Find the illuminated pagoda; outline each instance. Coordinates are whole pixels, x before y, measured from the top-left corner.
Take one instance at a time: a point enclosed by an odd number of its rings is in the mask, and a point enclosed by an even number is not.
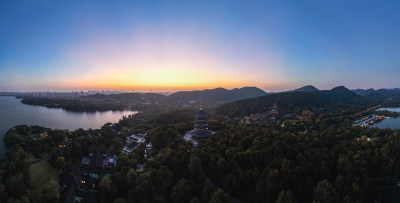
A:
[[[188,141],[191,141],[196,148],[198,145],[198,140],[200,139],[204,139],[215,133],[214,131],[208,129],[208,119],[207,115],[202,108],[201,106],[200,109],[197,113],[195,117],[194,125],[194,129],[185,133],[184,139]]]
[[[275,116],[279,115],[278,109],[278,105],[277,102],[273,102],[271,109],[269,112],[269,114],[271,117],[271,119],[275,119]]]

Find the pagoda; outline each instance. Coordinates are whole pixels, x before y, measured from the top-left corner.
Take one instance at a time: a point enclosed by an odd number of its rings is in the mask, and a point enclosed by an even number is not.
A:
[[[273,102],[271,109],[269,112],[269,114],[271,117],[271,119],[275,119],[275,117],[279,115],[278,109],[279,107],[278,108],[278,104],[277,102]]]
[[[215,133],[214,131],[208,129],[208,118],[206,112],[205,113],[201,106],[200,109],[197,113],[195,117],[194,124],[194,129],[190,131],[186,132],[185,136],[184,134],[184,139],[188,141],[191,141],[195,147],[197,147],[199,138],[200,139],[202,139],[206,138]]]

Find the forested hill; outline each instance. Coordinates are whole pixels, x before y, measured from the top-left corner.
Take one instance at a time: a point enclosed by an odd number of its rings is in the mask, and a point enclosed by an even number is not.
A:
[[[51,108],[60,108],[75,111],[94,111],[117,110],[133,109],[134,110],[147,110],[157,108],[166,109],[164,110],[185,107],[193,107],[198,108],[200,102],[203,102],[206,108],[213,108],[224,103],[232,102],[237,100],[250,98],[267,95],[267,93],[260,89],[255,87],[244,87],[230,90],[221,88],[192,91],[185,91],[177,92],[167,96],[165,95],[154,93],[132,93],[112,94],[108,95],[102,94],[96,94],[78,97],[37,97],[28,95],[24,96],[19,95],[19,97],[23,98],[22,103],[32,105],[36,105],[45,106]]]
[[[207,101],[216,102],[229,102],[237,100],[257,97],[267,95],[267,93],[260,89],[256,87],[244,87],[242,88],[237,88],[229,90],[222,88],[208,89],[204,90],[192,91],[182,91],[174,93],[168,96],[167,99],[168,102],[179,102],[194,101],[198,101],[209,102]]]
[[[230,90],[222,88],[208,89],[204,90],[190,91],[181,91],[171,94],[167,96],[159,94],[153,93],[134,93],[114,94],[108,95],[98,94],[81,97],[82,100],[101,101],[111,102],[130,103],[135,101],[139,102],[158,103],[170,104],[173,103],[187,103],[191,101],[202,101],[207,104],[219,102],[230,102],[242,99],[252,98],[266,95],[267,93],[260,89],[256,87],[245,87],[241,88],[237,88]]]
[[[376,91],[372,88],[368,89],[356,89],[352,90],[353,92],[359,95],[364,96],[365,96],[371,93],[375,92]]]
[[[294,90],[292,91],[305,92],[313,92],[318,91],[320,90],[315,87],[311,85],[307,85],[305,86],[304,86],[300,88]]]
[[[158,102],[165,99],[167,96],[155,93],[123,93],[121,94],[112,94],[108,95],[100,94],[95,94],[86,96],[82,96],[81,99],[86,100],[109,101],[112,102],[117,101],[123,103],[144,100],[153,103]]]
[[[222,105],[216,110],[220,115],[235,116],[243,116],[254,113],[267,112],[273,102],[278,102],[280,108],[290,111],[299,108],[325,108],[335,106],[365,105],[377,103],[377,101],[369,98],[358,95],[344,87],[340,86],[329,90],[315,91],[311,92],[297,91],[279,93],[271,94],[264,96],[250,99],[242,100]]]
[[[390,98],[395,99],[400,99],[400,88],[396,88],[392,89],[380,89],[376,90],[372,89],[368,89],[364,90],[365,89],[361,89],[351,90],[354,92],[359,95],[364,96],[371,98],[382,99]]]

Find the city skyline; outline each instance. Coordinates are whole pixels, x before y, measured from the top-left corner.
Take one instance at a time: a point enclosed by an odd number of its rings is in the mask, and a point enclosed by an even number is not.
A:
[[[193,1],[189,2],[177,1],[127,2],[113,3],[109,2],[83,3],[78,1],[58,2],[36,1],[2,1],[0,7],[0,91],[53,91],[102,90],[173,91],[207,89],[221,87],[229,89],[247,86],[256,86],[268,92],[284,91],[307,85],[313,85],[321,90],[343,85],[351,89],[364,88],[393,88],[400,87],[400,82],[395,74],[399,69],[400,59],[397,55],[400,50],[400,15],[397,11],[400,7],[400,3],[393,1],[380,2],[372,1],[326,1],[292,2],[254,1],[250,2],[236,1]]]

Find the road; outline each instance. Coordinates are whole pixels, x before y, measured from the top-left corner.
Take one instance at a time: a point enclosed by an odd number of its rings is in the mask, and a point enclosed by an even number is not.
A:
[[[46,155],[48,156],[45,156],[39,159],[29,163],[31,165],[35,164],[44,160],[46,160],[50,158],[50,155]]]

